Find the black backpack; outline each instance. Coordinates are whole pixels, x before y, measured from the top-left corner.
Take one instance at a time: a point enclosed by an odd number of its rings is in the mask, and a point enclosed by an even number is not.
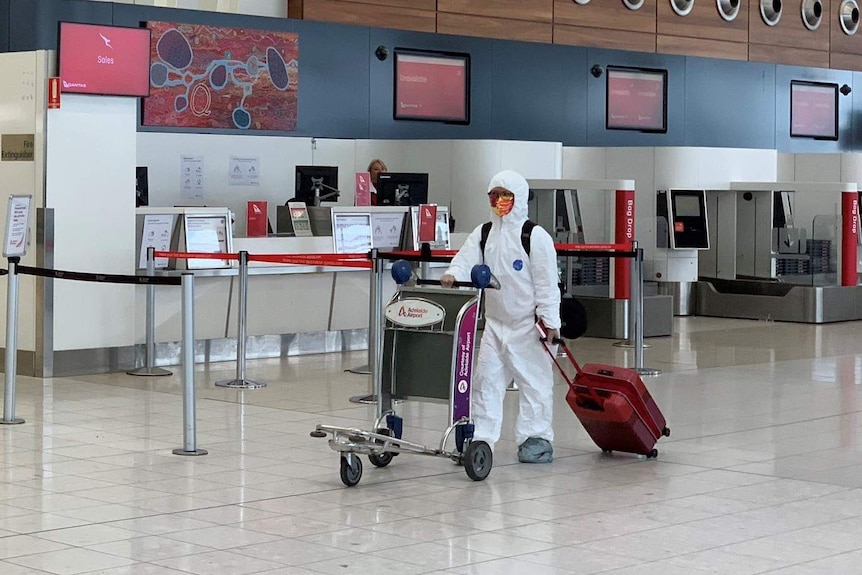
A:
[[[561,323],[560,333],[563,338],[570,339],[576,339],[585,334],[587,327],[587,315],[583,304],[572,296],[562,294],[560,311]],[[521,237],[521,242],[526,254],[530,256],[530,241],[532,230],[537,224],[527,219],[522,226]],[[492,222],[486,222],[482,227],[481,232],[480,247],[484,261],[485,246],[492,226]],[[561,292],[563,286],[560,284]]]
[[[530,256],[530,239],[533,228],[538,224],[529,220],[526,220],[522,226],[521,237],[521,243],[527,255]],[[484,259],[485,246],[493,223],[489,221],[483,224],[481,231],[480,248]]]

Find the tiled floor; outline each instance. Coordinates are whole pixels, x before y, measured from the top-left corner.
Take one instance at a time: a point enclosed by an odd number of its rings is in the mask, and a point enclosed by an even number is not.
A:
[[[516,463],[511,426],[517,391],[508,393],[505,438],[497,445],[495,467],[485,482],[471,482],[460,468],[443,459],[403,455],[383,470],[366,463],[361,485],[348,489],[339,482],[338,455],[309,433],[318,422],[368,428],[373,410],[347,401],[367,389],[367,378],[343,371],[364,362],[364,353],[250,361],[246,376],[269,383],[266,389],[239,391],[213,387],[212,381],[233,378],[234,364],[198,366],[198,446],[210,451],[205,457],[176,457],[170,450],[183,445],[180,377],[140,378],[117,374],[43,380],[19,377],[17,414],[26,424],[0,427],[0,575],[47,573],[155,574],[159,573],[307,575],[342,574],[552,575],[602,573],[617,575],[780,574],[862,573],[862,348],[860,323],[814,326],[700,318],[677,319],[675,337],[650,339],[645,364],[665,372],[646,381],[668,417],[673,436],[660,442],[658,460],[601,455],[565,405],[563,384],[557,385],[555,463],[530,466]],[[438,443],[444,423],[443,405],[409,402],[401,406],[408,425],[404,437],[428,444]],[[584,339],[573,345],[580,360],[632,366],[632,351],[607,340]]]

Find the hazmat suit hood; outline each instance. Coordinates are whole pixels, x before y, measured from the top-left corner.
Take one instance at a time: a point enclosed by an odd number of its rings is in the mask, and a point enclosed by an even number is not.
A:
[[[508,190],[514,194],[514,205],[512,211],[503,217],[497,216],[492,207],[490,210],[492,222],[502,222],[506,227],[513,225],[520,228],[528,217],[528,206],[529,186],[525,178],[517,172],[509,170],[505,170],[492,177],[487,190],[489,192],[495,188],[502,188]]]

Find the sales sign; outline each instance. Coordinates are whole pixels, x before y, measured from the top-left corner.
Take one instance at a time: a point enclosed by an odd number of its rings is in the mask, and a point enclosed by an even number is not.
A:
[[[8,258],[15,257],[21,257],[26,255],[29,224],[29,214],[32,195],[13,195],[8,198],[6,231],[3,256]]]

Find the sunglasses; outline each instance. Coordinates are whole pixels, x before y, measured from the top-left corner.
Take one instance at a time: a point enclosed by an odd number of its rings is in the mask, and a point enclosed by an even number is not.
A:
[[[505,199],[503,200],[514,198],[514,194],[509,191],[503,191],[493,190],[488,193],[489,198],[494,200],[501,199]]]

